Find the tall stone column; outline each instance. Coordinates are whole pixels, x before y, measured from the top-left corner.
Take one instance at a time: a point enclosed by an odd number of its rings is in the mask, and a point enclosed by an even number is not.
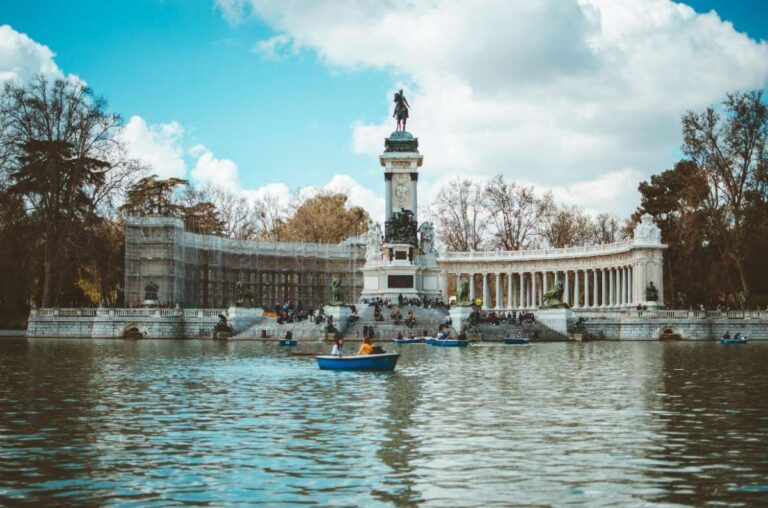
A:
[[[600,268],[601,276],[601,307],[606,307],[607,293],[607,287],[606,272],[605,268]]]
[[[588,270],[584,270],[584,308],[591,308],[590,301],[590,285],[589,274]]]
[[[582,270],[573,270],[573,307],[581,307],[581,302],[579,302],[579,279],[582,277],[579,277],[579,273]]]
[[[564,274],[564,296],[563,300],[566,304],[571,305],[570,293],[569,280],[569,271],[565,269]]]
[[[536,271],[530,273],[531,281],[531,307],[534,308],[538,306],[537,288]]]
[[[441,294],[442,301],[447,303],[449,299],[448,291],[449,281],[449,272],[441,272],[439,278],[439,287]]]
[[[541,301],[542,305],[545,303],[544,298],[544,294],[549,290],[548,285],[548,273],[549,272],[546,271],[542,272],[542,294]]]
[[[514,303],[513,300],[514,296],[513,281],[513,275],[511,272],[507,274],[508,285],[507,283],[507,308],[510,309],[514,307]]]
[[[597,269],[593,269],[592,274],[593,272],[593,285],[592,306],[597,308],[598,304],[598,271]]]
[[[489,273],[483,273],[482,276],[483,276],[482,295],[483,302],[482,303],[482,307],[485,311],[489,308],[488,301],[490,296],[489,293],[488,277]]]
[[[630,303],[630,297],[629,286],[630,288],[629,282],[630,272],[629,267],[625,266],[623,270],[624,270],[624,302],[627,307]]]
[[[476,298],[475,279],[475,274],[470,272],[469,277],[469,296],[470,300],[474,305],[474,302]]]
[[[613,293],[614,293],[613,270],[612,268],[608,268],[608,299],[607,303],[609,307],[613,306],[614,302],[614,298]]]
[[[520,309],[525,308],[525,281],[524,272],[519,272],[519,297],[518,306]]]
[[[503,299],[502,297],[503,293],[502,280],[501,273],[497,271],[496,275],[495,308],[499,309],[503,308]]]

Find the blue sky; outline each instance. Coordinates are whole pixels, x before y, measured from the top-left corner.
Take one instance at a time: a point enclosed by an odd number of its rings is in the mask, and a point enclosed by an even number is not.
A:
[[[169,141],[180,151],[190,175],[201,151],[191,148],[203,144],[213,160],[231,160],[243,189],[256,189],[270,183],[284,183],[289,188],[324,185],[336,175],[345,174],[370,192],[358,193],[358,201],[381,195],[381,176],[376,154],[393,123],[389,119],[391,93],[402,83],[413,95],[413,132],[421,138],[426,160],[423,196],[431,196],[448,177],[474,175],[480,180],[501,171],[511,179],[554,191],[557,198],[599,212],[599,206],[583,198],[584,189],[602,185],[608,193],[624,188],[604,207],[620,216],[636,206],[638,180],[665,169],[679,155],[678,122],[681,112],[718,101],[728,89],[766,86],[764,39],[768,39],[768,1],[700,0],[687,2],[700,14],[715,9],[721,21],[679,14],[666,0],[645,10],[670,18],[659,26],[649,15],[649,28],[634,26],[636,2],[626,2],[624,13],[597,0],[602,22],[594,22],[592,10],[561,0],[540,2],[542,7],[524,9],[504,0],[477,22],[489,40],[471,24],[476,12],[458,12],[457,5],[402,13],[396,8],[333,4],[284,2],[249,7],[250,0],[0,1],[0,22],[55,52],[54,62],[64,73],[80,76],[127,120],[136,115],[156,128],[174,121],[183,132]],[[595,57],[593,42],[580,52],[572,49],[588,38],[603,26],[602,50],[620,48],[634,64],[604,92],[597,88],[616,76],[605,50]],[[699,56],[714,63],[713,72],[696,78],[696,91],[687,92],[689,70],[682,68],[680,77],[665,77],[663,73]],[[377,23],[400,16],[421,23],[399,35]],[[253,50],[257,44],[277,36],[274,55]],[[584,92],[615,98],[582,107]],[[608,25],[632,31],[633,37],[605,33]],[[653,33],[647,44],[637,44],[638,34]],[[549,103],[560,103],[561,112],[550,111]],[[651,79],[648,90],[634,85]],[[724,42],[712,50],[709,38]],[[626,103],[637,106],[619,113]],[[377,213],[381,205],[368,203]],[[750,37],[747,44],[737,32]]]

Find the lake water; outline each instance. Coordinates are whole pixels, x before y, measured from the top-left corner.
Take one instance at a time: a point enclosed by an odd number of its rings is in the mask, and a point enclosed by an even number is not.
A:
[[[462,349],[416,345],[386,348],[404,353],[395,373],[343,373],[318,370],[313,358],[292,356],[272,344],[189,341],[7,340],[0,341],[0,505],[24,504],[46,506],[77,504],[125,506],[212,505],[478,506],[541,505],[687,506],[722,505],[768,505],[768,342],[729,347],[714,343],[551,343],[522,346],[476,345]],[[324,344],[300,345],[302,351],[326,351]]]

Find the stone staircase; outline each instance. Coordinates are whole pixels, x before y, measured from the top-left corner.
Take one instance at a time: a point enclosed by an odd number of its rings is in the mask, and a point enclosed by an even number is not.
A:
[[[360,304],[357,307],[359,318],[356,322],[349,324],[343,333],[346,339],[363,339],[363,329],[366,325],[374,328],[377,340],[389,340],[397,336],[398,332],[402,333],[403,337],[407,337],[411,335],[422,336],[425,330],[429,336],[436,334],[439,325],[444,323],[448,315],[447,309],[413,307],[413,313],[417,324],[411,329],[403,323],[395,325],[389,314],[398,306],[394,306],[392,310],[384,308],[382,312],[385,321],[374,321],[374,307]],[[399,309],[404,318],[408,315],[409,306],[404,306]]]
[[[471,340],[479,340],[492,342],[499,341],[503,341],[507,336],[512,338],[519,337],[528,338],[534,341],[550,341],[555,340],[559,341],[565,338],[560,334],[541,323],[536,322],[532,324],[504,323],[505,324],[495,325],[487,323],[482,323],[470,329],[468,336]]]

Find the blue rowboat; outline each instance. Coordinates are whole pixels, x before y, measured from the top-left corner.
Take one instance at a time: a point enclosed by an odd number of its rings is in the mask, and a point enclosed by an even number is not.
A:
[[[748,339],[747,337],[743,337],[739,339],[728,339],[722,338],[720,339],[720,343],[726,345],[735,345],[746,344],[748,343]]]
[[[469,345],[469,341],[465,340],[453,340],[449,339],[443,340],[437,339],[433,339],[432,345],[444,347],[464,347]]]
[[[297,346],[297,340],[289,339],[282,339],[278,342],[280,346],[290,347]]]
[[[411,344],[424,343],[426,339],[422,338],[406,338],[399,339],[395,338],[397,339],[393,339],[393,343],[398,344]]]
[[[358,355],[343,356],[327,355],[322,355],[316,356],[318,367],[325,370],[344,370],[367,371],[393,371],[400,356],[400,353],[386,353],[384,354]]]
[[[526,338],[510,338],[508,339],[504,339],[504,343],[506,344],[517,345],[525,345],[530,343],[530,339]]]

